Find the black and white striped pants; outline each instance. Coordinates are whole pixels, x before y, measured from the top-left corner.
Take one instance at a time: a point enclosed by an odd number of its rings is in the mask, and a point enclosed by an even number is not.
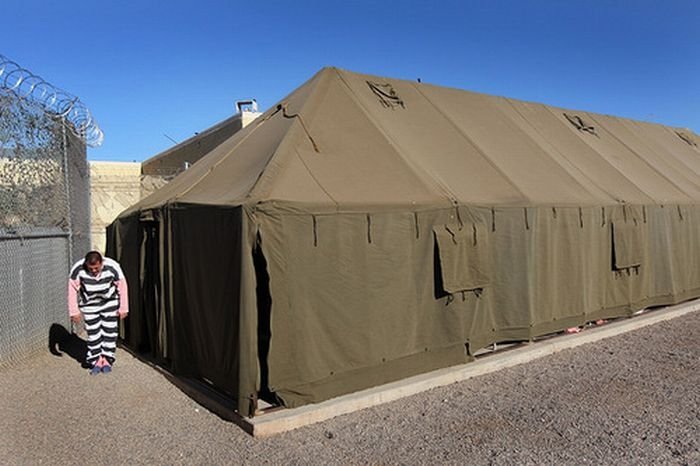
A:
[[[115,359],[116,344],[118,333],[118,314],[119,302],[116,300],[99,307],[103,309],[96,312],[91,312],[94,308],[87,307],[81,308],[87,334],[87,353],[86,362],[91,365],[95,364],[100,356],[103,356],[111,365]]]

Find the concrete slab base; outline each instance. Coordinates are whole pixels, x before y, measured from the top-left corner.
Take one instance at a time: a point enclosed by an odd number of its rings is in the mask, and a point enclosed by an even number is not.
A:
[[[609,323],[599,327],[590,328],[576,334],[562,335],[531,343],[512,346],[502,351],[480,356],[474,362],[438,370],[358,392],[342,396],[316,404],[293,409],[278,409],[263,413],[253,418],[244,418],[234,414],[235,419],[231,419],[231,412],[226,416],[219,415],[234,421],[246,431],[257,437],[269,436],[333,418],[345,414],[396,400],[425,391],[528,362],[567,349],[594,342],[700,310],[700,299],[681,304],[646,312],[633,317]],[[188,390],[183,390],[213,411],[218,412],[213,406],[206,403]]]

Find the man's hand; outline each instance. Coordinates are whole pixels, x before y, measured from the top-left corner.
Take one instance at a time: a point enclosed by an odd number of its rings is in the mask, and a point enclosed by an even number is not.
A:
[[[77,323],[79,323],[81,319],[81,315],[79,314],[75,315],[71,315],[70,317],[72,322]]]
[[[128,316],[128,311],[124,311],[120,310],[118,313],[119,318],[123,320],[124,319]]]

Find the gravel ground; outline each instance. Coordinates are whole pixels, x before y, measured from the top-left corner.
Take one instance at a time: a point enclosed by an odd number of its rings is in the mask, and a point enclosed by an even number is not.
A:
[[[0,464],[237,464],[244,463],[305,464],[309,463],[436,464],[700,464],[700,311],[686,316],[494,373],[265,439],[253,439],[235,425],[221,420],[184,395],[158,373],[121,350],[114,373],[90,377],[71,356],[39,355],[20,368],[3,369],[0,375]]]

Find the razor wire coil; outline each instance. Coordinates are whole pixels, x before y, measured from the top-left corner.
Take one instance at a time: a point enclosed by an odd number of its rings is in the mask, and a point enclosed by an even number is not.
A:
[[[21,99],[29,100],[41,106],[45,112],[55,119],[64,119],[73,133],[80,138],[90,147],[99,147],[102,143],[105,136],[89,110],[79,98],[50,84],[39,76],[24,68],[15,62],[0,54],[0,88],[12,92]]]

